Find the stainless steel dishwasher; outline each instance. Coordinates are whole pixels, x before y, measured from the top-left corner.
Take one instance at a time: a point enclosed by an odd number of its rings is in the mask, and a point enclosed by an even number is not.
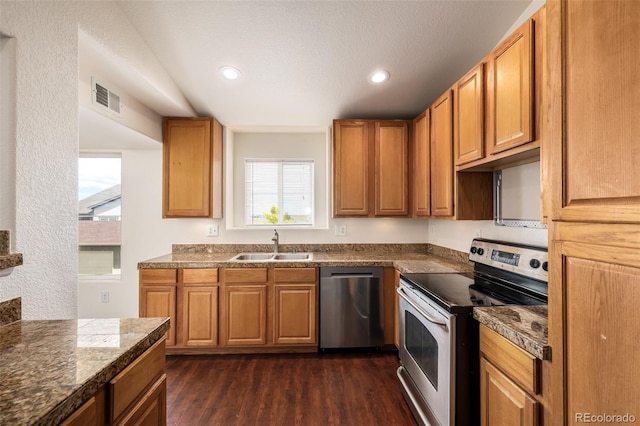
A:
[[[383,267],[333,267],[320,269],[320,350],[347,348],[380,348],[384,342],[383,285]]]

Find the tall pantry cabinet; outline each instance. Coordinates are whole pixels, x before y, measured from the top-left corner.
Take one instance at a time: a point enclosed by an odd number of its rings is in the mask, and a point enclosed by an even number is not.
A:
[[[603,1],[547,0],[547,41],[543,152],[542,156],[544,211],[549,227],[549,338],[552,349],[553,424],[581,422],[587,414],[609,416],[633,416],[640,418],[640,169],[640,54],[640,1]]]

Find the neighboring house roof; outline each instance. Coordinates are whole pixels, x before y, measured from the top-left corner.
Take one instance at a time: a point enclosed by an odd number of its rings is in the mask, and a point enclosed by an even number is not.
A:
[[[121,198],[121,186],[122,185],[118,184],[111,187],[85,198],[79,201],[79,215],[92,215],[95,208]]]
[[[79,246],[119,246],[121,243],[121,221],[103,221],[82,220],[78,221],[79,231]]]

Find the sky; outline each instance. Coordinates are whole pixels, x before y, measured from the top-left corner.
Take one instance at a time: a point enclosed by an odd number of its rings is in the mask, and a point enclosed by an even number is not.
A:
[[[80,200],[117,184],[121,184],[121,158],[106,157],[96,158],[87,158],[81,157],[79,160],[79,183],[78,190]]]

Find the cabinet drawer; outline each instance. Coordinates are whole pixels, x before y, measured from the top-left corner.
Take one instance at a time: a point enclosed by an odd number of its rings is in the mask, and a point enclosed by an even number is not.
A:
[[[182,281],[186,284],[196,284],[200,283],[205,284],[218,282],[218,268],[211,268],[209,269],[182,269]]]
[[[538,394],[540,390],[540,377],[539,373],[540,365],[539,360],[532,355],[526,352],[495,332],[483,325],[480,325],[480,351],[483,355],[526,390],[533,394]]]
[[[235,268],[231,269],[224,269],[224,283],[262,283],[267,282],[267,268]]]
[[[177,282],[177,269],[141,269],[140,272],[140,280],[145,283],[150,283],[171,284]]]
[[[274,278],[275,282],[282,283],[292,283],[313,282],[317,281],[317,268],[274,268]]]
[[[97,397],[93,396],[73,413],[61,423],[61,426],[80,426],[93,425],[97,424],[97,409],[96,398]]]
[[[153,425],[162,426],[166,425],[166,374],[163,374],[149,389],[140,400],[136,403],[134,407],[126,413],[122,420],[117,423],[118,426],[131,425]]]
[[[165,362],[165,339],[161,339],[134,361],[126,368],[110,381],[110,394],[111,398],[110,407],[110,420],[115,421],[141,394],[164,370]]]

